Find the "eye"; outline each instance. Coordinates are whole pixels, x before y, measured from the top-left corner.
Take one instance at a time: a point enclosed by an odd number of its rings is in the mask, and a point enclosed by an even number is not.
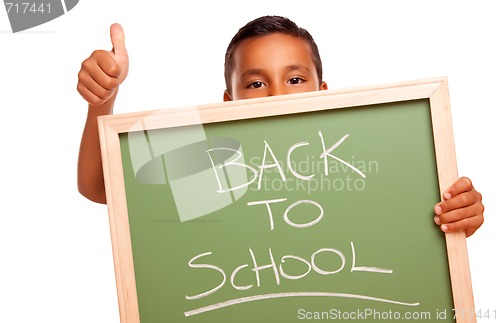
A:
[[[247,88],[255,89],[260,88],[264,86],[264,83],[260,81],[257,81],[253,82],[248,85],[247,84]]]
[[[304,79],[300,77],[292,77],[294,78],[289,79],[288,83],[292,84],[293,85],[300,84],[306,81],[304,80],[306,79]]]

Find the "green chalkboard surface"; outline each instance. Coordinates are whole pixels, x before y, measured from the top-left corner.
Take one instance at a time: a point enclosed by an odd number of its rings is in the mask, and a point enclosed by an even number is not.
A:
[[[440,199],[440,193],[430,98],[420,98],[334,109],[326,109],[243,119],[195,123],[170,127],[124,131],[118,135],[131,248],[138,314],[142,323],[171,322],[299,322],[312,319],[365,321],[394,320],[455,322],[453,297],[445,238],[433,221],[433,207]],[[285,109],[289,101],[274,101]],[[123,311],[122,321],[133,322],[127,318]]]

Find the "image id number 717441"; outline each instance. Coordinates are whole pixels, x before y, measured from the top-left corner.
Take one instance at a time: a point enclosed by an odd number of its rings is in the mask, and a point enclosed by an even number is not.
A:
[[[35,14],[45,14],[43,13],[51,14],[51,5],[49,1],[49,3],[27,2],[15,2],[17,3],[9,2],[5,2],[6,9],[8,14],[24,14],[28,13]]]

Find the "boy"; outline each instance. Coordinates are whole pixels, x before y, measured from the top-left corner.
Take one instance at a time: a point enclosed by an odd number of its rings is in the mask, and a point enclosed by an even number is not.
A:
[[[328,89],[327,83],[322,80],[322,65],[317,46],[309,33],[287,18],[276,16],[264,16],[250,22],[239,30],[229,44],[225,59],[225,77],[226,87],[223,98],[227,101]],[[103,175],[96,118],[100,115],[111,114],[119,86],[125,79],[128,73],[128,57],[124,40],[124,33],[120,25],[112,24],[110,31],[113,48],[111,52],[100,50],[94,51],[90,57],[83,62],[78,77],[78,91],[89,104],[88,114],[81,143],[78,165],[78,188],[82,195],[95,202],[106,203]],[[464,230],[467,236],[472,235],[482,224],[484,220],[483,214],[484,210],[481,194],[476,191],[468,178],[462,177],[453,184],[444,194],[444,200],[434,206],[435,215],[434,220],[444,232],[454,232]]]

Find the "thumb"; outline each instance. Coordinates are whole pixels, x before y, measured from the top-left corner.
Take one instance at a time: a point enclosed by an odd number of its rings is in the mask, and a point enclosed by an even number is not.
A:
[[[114,55],[116,61],[120,67],[126,71],[128,68],[128,54],[125,45],[125,38],[123,29],[121,25],[117,23],[111,25],[110,30],[110,34],[111,40],[113,47],[112,52]]]

